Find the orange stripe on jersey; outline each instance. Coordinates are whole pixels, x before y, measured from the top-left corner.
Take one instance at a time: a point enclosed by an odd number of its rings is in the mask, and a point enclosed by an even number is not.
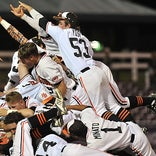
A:
[[[42,103],[45,104],[49,102],[49,101],[53,99],[53,96],[49,96],[49,97],[43,100]]]
[[[104,112],[103,118],[105,119],[109,119],[112,114],[111,112],[106,112],[105,114]]]
[[[143,103],[143,98],[140,96],[136,96],[137,101],[138,105],[142,105]]]
[[[118,117],[121,118],[122,115],[124,111],[124,109],[119,113]]]
[[[125,116],[120,120],[124,121],[126,117],[130,114],[129,110],[126,115],[125,113]]]
[[[131,151],[135,151],[133,152],[137,154],[137,156],[143,156],[139,150],[133,147],[131,149],[133,150]]]
[[[43,125],[46,121],[46,120],[43,113],[39,114],[37,114],[38,122],[39,120],[40,125]]]
[[[67,137],[71,136],[70,135],[70,134],[67,129],[67,125],[65,125],[62,130],[62,134],[66,136]]]
[[[74,95],[73,97],[78,104],[81,105],[82,105],[82,103],[80,99],[76,96]]]
[[[21,156],[24,156],[24,150],[25,152],[24,145],[24,138],[25,140],[24,132],[26,131],[22,130],[22,134],[21,138],[22,136],[21,143],[22,143],[21,148]],[[24,129],[24,126],[25,122],[22,122],[22,127],[21,125],[22,129]]]
[[[96,114],[97,115],[98,115],[94,106],[89,96],[84,84],[83,81],[82,77],[79,78],[80,82],[80,83],[86,94],[92,107]]]
[[[120,115],[120,119],[123,120],[123,119],[128,112],[126,111],[128,110],[123,109],[125,110],[121,110],[123,111],[119,114],[122,114]]]
[[[42,137],[42,136],[39,131],[38,129],[34,129],[32,132],[33,136],[37,139]]]
[[[126,102],[125,98],[123,98],[121,94],[118,92],[116,92],[116,91],[110,82],[109,84],[111,88],[111,92],[112,91],[115,97],[120,104],[126,105],[127,101]]]

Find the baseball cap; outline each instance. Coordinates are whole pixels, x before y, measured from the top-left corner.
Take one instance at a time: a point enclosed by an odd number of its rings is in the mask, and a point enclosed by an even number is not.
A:
[[[71,25],[72,29],[73,28],[79,27],[79,23],[78,18],[76,14],[71,12],[62,12],[64,13],[60,13],[56,16],[54,16],[52,17],[56,20],[60,20],[67,19]]]

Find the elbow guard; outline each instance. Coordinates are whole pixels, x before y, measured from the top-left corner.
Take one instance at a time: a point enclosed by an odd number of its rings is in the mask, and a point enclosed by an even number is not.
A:
[[[45,30],[46,32],[46,26],[48,22],[48,20],[44,17],[43,17],[39,19],[39,26]]]

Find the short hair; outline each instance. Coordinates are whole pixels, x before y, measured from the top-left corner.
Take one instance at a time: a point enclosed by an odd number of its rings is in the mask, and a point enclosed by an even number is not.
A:
[[[16,91],[13,91],[11,92],[7,94],[6,93],[5,101],[7,102],[11,102],[12,103],[16,101],[21,100],[23,99],[21,94],[20,93]]]
[[[69,131],[71,136],[73,135],[74,136],[85,138],[86,138],[88,128],[86,127],[82,121],[78,120],[75,119],[73,124],[69,127]]]
[[[20,47],[18,51],[18,57],[21,59],[26,59],[33,55],[34,56],[38,56],[39,55],[38,52],[37,45],[36,47],[35,43],[31,42],[28,42],[26,43],[21,46]]]
[[[33,42],[39,46],[40,48],[42,46],[44,50],[46,47],[46,46],[44,42],[42,41],[43,40],[37,37],[32,37],[34,38],[31,38]]]
[[[10,113],[6,116],[4,120],[4,124],[16,123],[16,124],[20,121],[25,118],[21,113],[17,112],[12,112]]]

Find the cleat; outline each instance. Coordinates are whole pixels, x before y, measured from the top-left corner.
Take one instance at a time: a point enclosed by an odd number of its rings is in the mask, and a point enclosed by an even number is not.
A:
[[[144,134],[147,134],[148,133],[148,129],[145,127],[143,127],[141,128]]]
[[[156,112],[156,93],[152,93],[147,97],[150,97],[155,98],[150,105],[146,106],[153,111],[155,114]]]
[[[152,97],[156,98],[156,93],[152,93],[147,97]]]
[[[56,97],[54,105],[57,107],[58,111],[58,116],[61,115],[67,114],[67,111],[64,101],[61,100],[57,98]]]
[[[61,92],[60,93],[59,89],[55,89],[55,93],[58,98],[63,101],[63,98]]]
[[[62,115],[67,114],[67,110],[62,96],[60,91],[57,89],[55,89],[55,92],[57,96],[55,100],[54,105],[58,108],[59,112],[58,116],[59,115]]]
[[[64,123],[62,116],[57,117],[52,119],[51,127],[62,127]]]
[[[153,100],[151,104],[147,106],[148,108],[152,110],[152,111],[156,113],[156,100]]]

